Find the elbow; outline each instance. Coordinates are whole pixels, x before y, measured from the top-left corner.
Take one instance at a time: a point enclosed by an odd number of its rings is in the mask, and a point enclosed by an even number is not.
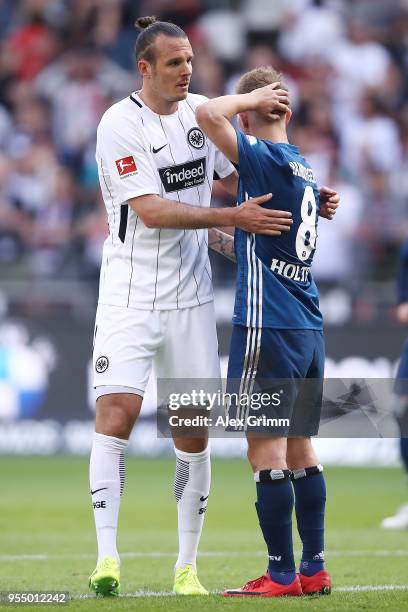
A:
[[[155,203],[156,196],[152,196],[142,196],[129,201],[129,204],[140,219],[147,228],[152,229],[159,227],[158,220],[159,215],[159,211],[156,202]]]
[[[199,106],[196,111],[196,118],[197,122],[200,127],[207,135],[210,139],[214,140],[222,127],[224,122],[224,118],[212,103],[212,100]]]
[[[141,218],[145,226],[150,229],[155,229],[159,227],[158,221],[157,220],[154,215],[148,214],[144,214]]]
[[[158,221],[155,214],[146,207],[144,209],[136,211],[138,215],[138,216],[145,226],[146,228],[153,229],[159,227],[158,222]]]
[[[200,127],[205,130],[208,125],[211,124],[212,118],[212,112],[210,108],[210,104],[207,102],[200,105],[196,110],[196,116],[197,122]]]

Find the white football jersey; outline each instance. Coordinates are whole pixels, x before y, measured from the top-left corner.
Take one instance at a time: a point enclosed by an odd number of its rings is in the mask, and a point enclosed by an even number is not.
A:
[[[133,94],[107,109],[98,127],[96,154],[101,189],[108,215],[109,235],[104,244],[100,281],[99,303],[143,309],[175,309],[200,305],[213,299],[210,264],[208,257],[207,230],[152,229],[145,226],[142,220],[126,202],[130,199],[142,195],[156,194],[164,198],[202,207],[209,207],[214,173],[223,179],[234,171],[233,166],[198,127],[195,116],[195,108],[207,99],[203,96],[188,93],[186,100],[179,102],[177,111],[170,115],[158,115],[143,103],[137,94]]]

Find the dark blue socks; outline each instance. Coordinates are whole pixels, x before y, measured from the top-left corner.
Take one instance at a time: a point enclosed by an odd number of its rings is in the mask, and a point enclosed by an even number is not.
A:
[[[269,561],[268,571],[273,581],[283,584],[289,584],[295,579],[296,575],[293,552],[292,533],[292,515],[294,503],[294,496],[289,470],[262,470],[255,475],[257,491],[257,497],[256,508],[260,525],[268,550]]]
[[[260,525],[268,550],[269,561],[268,571],[273,581],[283,584],[289,584],[296,578],[292,538],[292,513],[295,506],[298,531],[303,544],[300,572],[307,576],[312,576],[324,568],[324,524],[326,493],[326,489],[322,465],[292,471],[286,470],[262,470],[256,473],[257,498],[256,507]]]
[[[311,576],[324,568],[324,522],[326,495],[326,489],[322,465],[292,471],[292,475],[295,497],[295,508],[298,530],[303,545],[300,572],[307,576]]]

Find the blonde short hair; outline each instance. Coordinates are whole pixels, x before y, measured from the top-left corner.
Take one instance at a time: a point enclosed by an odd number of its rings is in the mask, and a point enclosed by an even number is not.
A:
[[[254,90],[276,82],[281,82],[282,78],[282,74],[270,66],[260,66],[242,75],[239,80],[236,87],[236,92],[239,94],[249,93]]]

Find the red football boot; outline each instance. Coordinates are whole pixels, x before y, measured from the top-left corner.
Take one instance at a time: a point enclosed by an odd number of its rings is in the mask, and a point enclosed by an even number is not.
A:
[[[321,570],[312,576],[307,576],[300,573],[299,576],[303,594],[316,594],[329,595],[331,592],[331,581],[329,573],[325,570]]]
[[[298,596],[302,595],[302,588],[298,575],[289,585],[283,585],[273,581],[267,572],[259,578],[248,582],[240,589],[230,590],[225,591],[223,595],[226,596],[251,596],[270,597],[293,596]]]

